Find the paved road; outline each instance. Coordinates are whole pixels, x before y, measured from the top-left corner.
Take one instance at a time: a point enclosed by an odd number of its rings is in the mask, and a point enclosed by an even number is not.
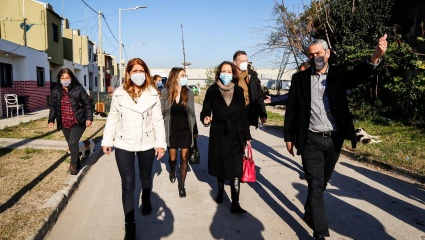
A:
[[[241,204],[249,213],[244,215],[234,215],[230,213],[230,187],[226,186],[227,197],[221,205],[217,205],[213,199],[216,192],[215,179],[209,176],[207,170],[207,149],[209,129],[200,125],[199,142],[202,164],[191,167],[186,180],[187,197],[182,199],[178,197],[177,183],[170,183],[168,177],[167,154],[164,160],[158,161],[154,164],[153,213],[147,217],[136,211],[137,233],[139,239],[311,239],[312,230],[302,221],[303,205],[307,191],[306,182],[299,179],[301,166],[299,157],[292,158],[285,150],[282,133],[271,128],[251,129],[253,138],[254,158],[258,167],[257,183],[241,184]],[[378,171],[342,156],[325,195],[331,239],[425,239],[425,192],[423,186],[403,177]],[[122,239],[124,235],[120,180],[114,157],[104,155],[92,166],[46,239]],[[196,105],[196,111],[200,112],[200,105]]]

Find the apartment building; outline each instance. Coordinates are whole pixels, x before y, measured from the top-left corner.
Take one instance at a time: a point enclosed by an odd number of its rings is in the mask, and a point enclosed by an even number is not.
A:
[[[0,97],[7,93],[15,93],[25,105],[25,112],[33,111],[47,108],[47,99],[50,92],[51,83],[56,82],[58,72],[64,67],[70,68],[85,88],[89,91],[107,91],[114,76],[115,70],[112,61],[115,57],[102,53],[102,66],[98,68],[97,46],[86,36],[81,35],[79,29],[70,29],[67,19],[63,19],[56,13],[50,4],[32,0],[2,0],[0,11],[0,78],[1,85]],[[0,99],[0,117],[5,113],[4,104]]]

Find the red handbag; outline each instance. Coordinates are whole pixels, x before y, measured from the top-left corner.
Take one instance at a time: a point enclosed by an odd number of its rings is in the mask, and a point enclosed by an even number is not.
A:
[[[247,151],[247,156],[246,154],[243,158],[243,175],[241,179],[242,182],[256,182],[256,172],[255,165],[254,161],[252,157],[252,148],[250,144],[249,143],[246,147]]]

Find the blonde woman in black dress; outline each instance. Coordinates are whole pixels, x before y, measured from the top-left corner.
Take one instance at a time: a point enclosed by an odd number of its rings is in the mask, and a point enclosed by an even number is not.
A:
[[[176,180],[176,170],[178,149],[180,149],[180,181],[178,185],[179,196],[182,198],[186,197],[185,185],[185,181],[187,173],[188,159],[189,148],[194,145],[194,140],[197,136],[198,130],[197,132],[194,104],[194,96],[192,91],[187,88],[187,78],[185,70],[183,68],[175,67],[170,71],[168,79],[164,89],[161,92],[161,103],[166,133],[166,139],[169,152],[169,162],[170,170],[169,179],[173,184]]]

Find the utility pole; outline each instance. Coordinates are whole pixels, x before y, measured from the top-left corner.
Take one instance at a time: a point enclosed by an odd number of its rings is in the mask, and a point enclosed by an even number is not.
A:
[[[104,65],[102,49],[102,24],[101,26],[102,19],[102,15],[101,11],[98,11],[98,33],[99,31],[98,38],[98,47],[97,45],[98,51],[97,61],[99,77],[98,82],[98,103],[99,101],[99,93],[102,88],[103,90],[104,82]]]
[[[192,63],[186,62],[185,53],[184,41],[183,32],[183,25],[181,24],[182,37],[183,53],[183,62],[182,64],[184,68],[184,70],[186,70],[186,66],[192,65],[190,64]]]

